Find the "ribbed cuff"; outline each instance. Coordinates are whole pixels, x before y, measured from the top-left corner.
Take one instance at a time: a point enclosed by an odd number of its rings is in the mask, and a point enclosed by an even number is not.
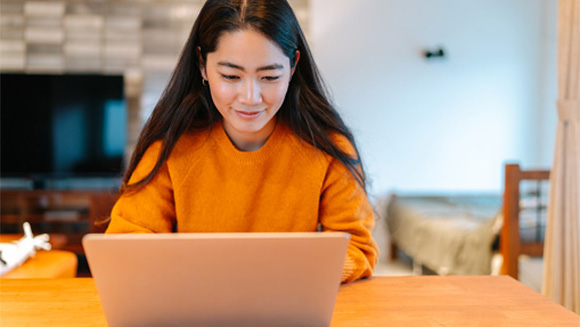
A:
[[[343,268],[343,274],[342,272],[341,282],[346,282],[351,280],[353,275],[355,271],[356,266],[354,261],[348,253],[347,254]]]

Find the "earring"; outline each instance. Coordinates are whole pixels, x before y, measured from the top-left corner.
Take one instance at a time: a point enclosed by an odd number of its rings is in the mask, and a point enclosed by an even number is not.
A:
[[[208,85],[208,81],[206,79],[202,78],[202,84],[203,86],[207,86]]]

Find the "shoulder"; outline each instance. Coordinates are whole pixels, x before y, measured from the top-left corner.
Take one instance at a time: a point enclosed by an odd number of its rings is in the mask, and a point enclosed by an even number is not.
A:
[[[189,131],[180,136],[164,163],[171,166],[174,165],[180,166],[180,162],[187,162],[198,156],[200,150],[207,139],[209,129],[205,130]],[[138,170],[143,171],[151,171],[158,161],[164,148],[163,140],[157,140],[148,147],[140,160]]]
[[[185,154],[190,154],[203,146],[208,137],[210,128],[201,130],[189,131],[180,136],[170,153],[169,160],[183,156]],[[141,160],[146,162],[151,161],[157,161],[163,149],[163,140],[156,140],[146,150]]]
[[[325,158],[327,162],[333,161],[333,156],[322,149],[328,148],[330,144],[323,145],[321,144],[312,144],[303,139],[298,135],[286,124],[283,127],[283,135],[286,143],[291,145],[291,147],[301,149],[295,152],[311,157],[319,158],[321,155]],[[354,158],[358,158],[358,153],[354,144],[344,135],[337,132],[329,132],[330,140],[333,146],[344,152],[346,154]]]
[[[344,135],[336,132],[332,132],[330,135],[333,142],[338,148],[347,154],[351,156],[356,157],[358,156],[356,149],[353,143]]]
[[[292,130],[292,128],[285,123],[280,127],[281,131],[280,143],[285,145],[285,147],[291,151],[293,155],[298,157],[313,158],[318,158],[322,155],[324,158],[323,152],[319,150],[319,149],[302,138]]]
[[[338,133],[331,133],[331,139],[337,149],[342,152],[349,158],[344,158],[342,154],[337,154],[337,157],[333,157],[327,153],[330,163],[329,170],[333,170],[339,172],[339,175],[346,180],[355,180],[360,178],[364,184],[364,175],[360,159],[360,155],[354,143],[345,135]]]
[[[197,161],[204,157],[209,148],[207,140],[208,140],[211,128],[206,128],[208,129],[189,131],[183,134],[178,140],[172,150],[166,162],[171,175],[179,175],[190,170]]]
[[[170,155],[170,159],[175,159],[180,158],[184,156],[189,156],[196,153],[200,150],[205,146],[210,135],[211,128],[208,128],[189,131],[185,132],[178,140],[175,145]]]

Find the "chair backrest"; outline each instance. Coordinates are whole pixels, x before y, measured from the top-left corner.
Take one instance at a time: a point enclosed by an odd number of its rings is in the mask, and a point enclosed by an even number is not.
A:
[[[518,257],[522,254],[533,256],[543,256],[543,237],[537,237],[531,241],[527,241],[523,239],[522,234],[522,197],[524,193],[520,186],[523,181],[534,181],[539,185],[543,181],[549,181],[550,175],[550,170],[521,170],[519,164],[505,164],[505,179],[503,199],[503,224],[500,237],[500,251],[503,257],[502,273],[518,279]],[[538,215],[538,223],[540,220],[540,216],[546,214],[546,204],[542,200],[542,188],[538,186],[533,195],[538,201],[532,201],[532,205],[535,205],[535,214]],[[539,236],[546,224],[533,226]]]

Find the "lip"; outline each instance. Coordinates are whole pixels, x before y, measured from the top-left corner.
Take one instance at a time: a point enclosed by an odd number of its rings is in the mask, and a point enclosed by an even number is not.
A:
[[[243,118],[248,119],[253,119],[259,116],[260,116],[263,111],[243,111],[235,110],[236,113]]]

